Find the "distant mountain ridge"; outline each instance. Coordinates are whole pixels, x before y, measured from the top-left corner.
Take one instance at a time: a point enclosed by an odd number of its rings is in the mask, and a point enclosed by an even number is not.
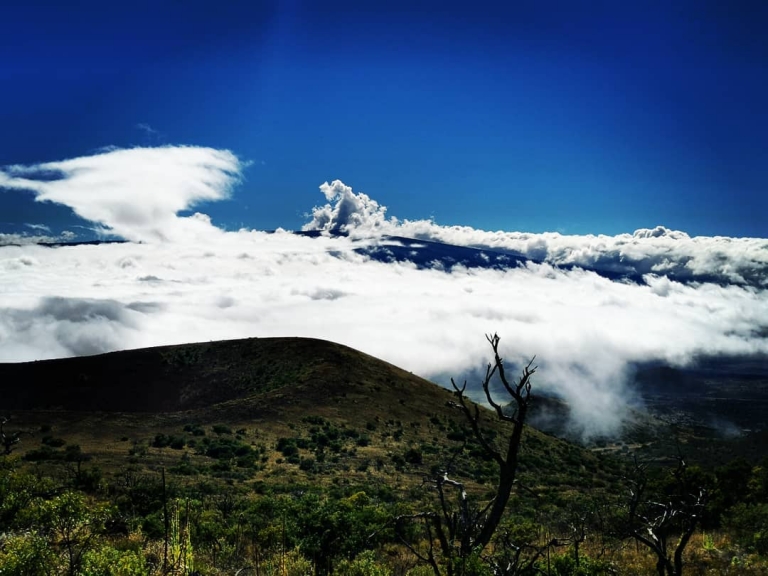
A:
[[[379,244],[362,246],[354,250],[359,254],[364,255],[376,261],[383,262],[411,262],[421,269],[440,268],[449,271],[454,267],[477,268],[503,270],[526,265],[527,263],[544,264],[543,260],[532,259],[510,250],[495,249],[454,245],[430,240],[385,235],[381,237]],[[618,272],[609,270],[572,265],[560,265],[550,264],[553,268],[567,270],[579,268],[592,271],[608,279],[642,283],[643,279],[641,275]],[[313,238],[323,235],[320,231],[302,231],[295,234]],[[342,232],[334,235],[345,236]]]
[[[525,256],[517,252],[494,247],[456,245],[425,239],[400,236],[381,235],[375,245],[365,244],[353,250],[378,262],[411,262],[421,269],[437,268],[449,271],[456,266],[474,268],[504,270],[526,265],[527,263],[540,264],[546,263],[556,269],[567,270],[579,269],[593,272],[609,280],[645,284],[643,274],[626,270],[622,266],[614,264],[595,265],[554,263]],[[684,267],[685,273],[676,272],[673,268],[662,273],[671,280],[685,284],[692,283],[710,283],[723,284],[722,277],[702,272],[694,272]],[[121,240],[90,240],[73,242],[42,242],[37,245],[54,248],[70,246],[111,244],[117,244],[126,242]],[[744,278],[745,284],[760,287],[765,283],[765,277],[756,271],[754,277],[748,276]],[[329,232],[311,230],[290,232],[296,235],[311,238],[316,238]],[[330,232],[332,236],[345,237],[349,235],[342,231]],[[265,233],[276,233],[272,230]],[[18,244],[7,244],[12,247]]]

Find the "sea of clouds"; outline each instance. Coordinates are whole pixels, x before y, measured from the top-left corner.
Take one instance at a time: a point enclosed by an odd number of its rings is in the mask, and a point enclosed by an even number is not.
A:
[[[445,385],[450,377],[469,377],[471,385],[490,356],[484,334],[498,331],[507,363],[523,363],[535,354],[540,367],[536,386],[561,394],[571,405],[575,422],[587,433],[608,433],[616,429],[634,397],[628,379],[636,363],[660,361],[684,367],[702,356],[768,354],[768,239],[697,237],[659,227],[611,237],[483,231],[465,227],[444,227],[430,220],[402,221],[387,216],[385,206],[337,181],[319,186],[326,203],[313,209],[304,230],[321,232],[311,237],[285,231],[221,230],[205,215],[178,216],[200,202],[223,199],[232,194],[242,177],[244,163],[231,152],[197,147],[170,147],[114,150],[61,162],[0,168],[0,193],[33,193],[38,200],[63,204],[104,232],[125,238],[125,243],[47,247],[30,240],[33,236],[7,236],[0,248],[0,361],[17,362],[166,344],[247,337],[306,336],[344,343]],[[391,235],[522,254],[534,261],[511,269],[419,267],[409,262],[381,262],[358,250],[386,242]],[[637,274],[642,282],[615,281],[578,266]]]

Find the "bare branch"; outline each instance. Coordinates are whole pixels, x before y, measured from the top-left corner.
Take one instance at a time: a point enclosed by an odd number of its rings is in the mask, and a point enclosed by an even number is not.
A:
[[[431,566],[436,576],[440,576],[439,567],[434,552],[438,552],[449,576],[453,575],[457,560],[465,560],[473,554],[481,554],[490,543],[501,521],[516,481],[523,432],[531,395],[531,378],[537,369],[533,364],[534,358],[524,367],[518,381],[513,382],[509,379],[499,349],[500,339],[498,334],[485,335],[493,351],[493,361],[488,364],[481,384],[486,400],[497,420],[509,423],[511,430],[501,444],[499,438],[491,442],[483,431],[482,422],[484,417],[481,408],[467,398],[465,380],[460,387],[453,378],[451,382],[456,401],[447,403],[462,412],[475,440],[486,456],[493,460],[499,469],[494,496],[482,506],[473,504],[462,482],[448,477],[453,460],[440,475],[424,481],[437,491],[436,511],[408,517],[423,523],[424,534],[430,543],[428,553],[410,543],[405,544],[419,560]],[[499,379],[506,394],[506,402],[495,398],[490,388],[495,378]],[[544,551],[557,542],[552,540],[542,548],[530,548],[534,556],[526,564],[530,569]],[[515,566],[520,566],[523,547],[516,547],[513,560]],[[440,547],[432,549],[433,540]],[[510,404],[514,410],[511,414],[507,409]],[[506,568],[498,573],[508,573]]]
[[[459,408],[464,414],[470,426],[475,437],[487,454],[495,460],[499,465],[503,465],[504,461],[501,455],[490,443],[485,437],[480,427],[480,412],[478,406],[474,404],[474,411],[470,410],[465,398],[464,393],[466,386],[466,381],[461,389],[457,387],[453,379],[450,380],[453,385],[460,404],[451,404],[455,407]]]
[[[657,556],[657,571],[660,576],[680,576],[683,571],[683,553],[698,525],[706,502],[706,491],[701,487],[691,491],[690,480],[687,476],[685,462],[681,454],[678,459],[678,468],[671,473],[677,486],[676,494],[661,502],[646,498],[647,480],[645,473],[645,466],[636,462],[631,478],[627,479],[629,487],[628,517],[629,533],[634,539],[649,548]],[[669,555],[671,539],[674,534],[680,534],[671,559]]]
[[[4,426],[10,421],[10,416],[2,416],[0,419],[0,440],[2,441],[4,454],[8,455],[12,453],[14,446],[20,442],[21,431],[17,431],[10,434],[6,434]]]

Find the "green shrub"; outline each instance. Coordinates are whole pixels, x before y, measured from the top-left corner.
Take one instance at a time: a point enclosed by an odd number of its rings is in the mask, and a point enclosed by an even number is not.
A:
[[[46,445],[55,448],[64,446],[67,443],[64,439],[52,437],[53,436],[46,436],[42,438],[41,442]]]
[[[83,576],[149,576],[151,572],[141,551],[125,550],[118,550],[109,546],[105,546],[89,551],[83,556]]]
[[[392,576],[392,570],[380,563],[377,559],[373,551],[368,550],[357,555],[354,560],[342,560],[336,567],[335,573],[339,576]]]
[[[64,456],[63,452],[54,449],[48,446],[43,446],[39,449],[31,450],[26,453],[23,458],[28,461],[34,462],[58,460],[63,460]]]
[[[296,440],[291,438],[283,438],[278,438],[277,447],[276,445],[277,450],[281,452],[285,457],[294,456],[298,454],[298,448],[296,444]]]
[[[194,424],[186,424],[183,429],[184,431],[190,433],[194,436],[205,436],[205,430],[200,425]]]
[[[181,437],[171,437],[169,444],[172,449],[179,450],[183,449],[186,443],[185,438]]]
[[[405,451],[404,458],[405,461],[411,464],[421,464],[423,460],[422,453],[420,449],[413,447]]]
[[[390,457],[393,463],[398,470],[402,470],[406,463],[405,459],[402,455],[398,454],[394,454]]]
[[[57,558],[44,538],[36,534],[28,534],[15,535],[5,539],[0,550],[0,572],[5,576],[28,576],[40,574],[50,574],[57,573],[59,567],[63,570],[64,566],[60,566]]]
[[[157,434],[154,438],[152,442],[152,446],[158,448],[163,448],[169,446],[171,439],[170,437],[164,434]]]
[[[466,439],[466,435],[464,431],[460,429],[452,430],[448,432],[446,436],[449,440],[461,442]]]
[[[326,422],[325,418],[318,416],[313,415],[302,418],[302,422],[310,424],[319,426],[323,426]]]
[[[756,504],[739,503],[726,513],[723,520],[723,525],[736,543],[747,551],[763,555],[768,554],[768,504],[764,503]]]

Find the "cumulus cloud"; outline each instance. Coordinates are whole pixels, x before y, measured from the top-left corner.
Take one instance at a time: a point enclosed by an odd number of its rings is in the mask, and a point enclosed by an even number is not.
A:
[[[736,258],[722,239],[696,239],[660,228],[619,237],[575,237],[488,232],[440,226],[430,221],[408,222],[386,217],[386,208],[337,181],[321,187],[328,204],[314,210],[308,228],[325,232],[311,237],[285,232],[241,231],[175,235],[148,233],[166,217],[139,218],[137,226],[124,224],[146,242],[50,247],[32,245],[0,247],[0,361],[20,361],[174,343],[258,336],[302,336],[328,339],[354,347],[445,385],[451,376],[477,382],[476,371],[490,359],[484,333],[499,332],[507,362],[518,365],[538,355],[537,389],[554,391],[568,400],[581,429],[591,434],[615,431],[632,396],[626,377],[633,363],[659,360],[682,366],[706,355],[768,354],[768,290],[758,284],[727,279],[726,264],[743,277],[741,257],[761,261],[754,251]],[[542,257],[515,267],[484,268],[455,265],[445,270],[401,260],[381,261],[360,248],[401,245],[417,253],[426,246],[386,240],[385,235],[412,236],[427,240],[518,251]],[[644,282],[618,282],[585,269],[557,267],[558,261],[583,261],[600,256],[644,274]],[[652,270],[648,258],[659,263],[659,251],[673,269],[684,256],[723,282],[683,282],[661,269]],[[727,261],[705,260],[699,246],[719,246]],[[171,214],[185,196],[177,191],[173,207],[163,197],[156,200],[162,214]],[[105,226],[115,227],[123,210],[106,208]],[[215,169],[226,182],[237,175],[234,159],[225,172]],[[151,214],[152,195],[145,195],[140,210]],[[80,206],[81,193],[73,189],[66,194]],[[195,172],[209,183],[209,170]],[[205,217],[197,216],[206,228],[213,227]]]
[[[312,220],[303,226],[303,230],[307,231],[314,230],[337,233],[345,233],[355,230],[363,229],[370,233],[375,232],[387,224],[397,226],[397,219],[386,220],[386,207],[380,205],[364,193],[355,194],[351,188],[339,180],[335,180],[331,183],[325,182],[319,187],[329,204],[315,207],[312,212]]]
[[[176,240],[216,232],[207,216],[199,214],[184,218],[177,216],[178,212],[188,209],[201,202],[225,199],[241,177],[243,165],[232,152],[198,147],[169,147],[118,149],[106,151],[97,155],[27,166],[8,166],[0,169],[0,188],[33,191],[37,201],[59,203],[70,207],[80,217],[99,224],[103,232],[134,241],[155,241]]]
[[[343,232],[357,238],[387,235],[427,240],[455,245],[510,253],[561,266],[578,266],[637,277],[647,274],[659,274],[681,281],[713,282],[768,287],[768,239],[753,238],[695,237],[660,226],[615,236],[599,235],[563,235],[555,232],[542,234],[501,231],[487,231],[461,226],[442,226],[431,220],[401,221],[395,218],[385,219],[386,209],[363,193],[355,194],[350,187],[337,180],[331,184],[325,183],[320,187],[329,203],[313,210],[313,218],[303,229],[327,232]]]

